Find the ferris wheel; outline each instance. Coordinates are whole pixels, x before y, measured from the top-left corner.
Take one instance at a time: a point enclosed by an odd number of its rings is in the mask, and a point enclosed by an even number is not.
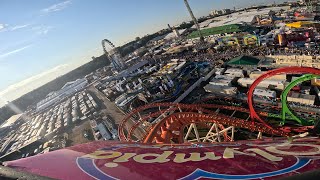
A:
[[[117,70],[119,71],[120,70],[123,68],[123,64],[122,64],[120,59],[120,55],[118,51],[113,43],[107,39],[103,39],[101,43],[102,43],[102,45],[105,55],[109,58],[111,62],[113,67]],[[108,52],[107,49],[106,45],[109,45],[107,46],[111,47],[111,51]]]

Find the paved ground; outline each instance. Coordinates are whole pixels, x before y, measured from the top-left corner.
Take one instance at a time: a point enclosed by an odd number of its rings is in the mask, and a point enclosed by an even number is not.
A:
[[[96,88],[92,86],[88,88],[89,92],[94,93],[94,95],[101,101],[97,103],[101,106],[102,104],[101,111],[102,113],[106,115],[110,115],[115,121],[114,123],[118,125],[123,119],[125,117],[124,113],[121,112],[112,101],[111,103],[104,94],[96,89]]]
[[[92,86],[88,88],[89,92],[94,93],[94,95],[102,102],[98,102],[100,105],[101,103],[103,107],[102,107],[101,111],[103,114],[107,114],[111,116],[114,120],[116,125],[119,125],[123,119],[124,119],[125,115],[122,111],[120,111],[114,103],[114,102],[109,101],[107,97],[101,92],[97,90],[94,86]],[[135,131],[135,134],[141,137],[143,131],[145,131],[139,128]],[[127,124],[129,126],[127,127],[132,127],[134,123],[133,121],[129,120]]]
[[[70,141],[70,144],[68,145],[72,146],[77,144],[81,144],[86,143],[91,141],[83,136],[84,130],[89,129],[91,133],[91,129],[89,121],[86,121],[81,124],[74,127],[71,132],[68,133],[68,137]]]

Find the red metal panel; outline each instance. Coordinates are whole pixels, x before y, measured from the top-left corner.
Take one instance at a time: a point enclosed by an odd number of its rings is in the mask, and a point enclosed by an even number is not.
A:
[[[294,175],[320,168],[320,142],[319,138],[304,138],[295,140],[290,144],[287,143],[287,138],[282,139],[266,139],[262,141],[242,141],[216,144],[160,145],[150,145],[135,143],[129,143],[98,141],[72,147],[14,161],[5,162],[6,166],[27,172],[62,180],[77,179],[85,180],[94,179],[160,179],[197,179],[201,177],[207,179],[272,179]]]

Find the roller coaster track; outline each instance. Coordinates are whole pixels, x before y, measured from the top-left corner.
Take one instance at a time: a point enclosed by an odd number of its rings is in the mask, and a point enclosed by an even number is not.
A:
[[[273,127],[271,126],[262,119],[257,113],[254,108],[253,103],[253,94],[254,90],[258,85],[260,82],[267,78],[280,74],[286,73],[297,74],[295,73],[302,74],[309,74],[320,75],[320,70],[315,68],[307,67],[296,67],[292,66],[294,67],[288,67],[280,68],[268,71],[257,78],[250,87],[248,91],[248,103],[250,112],[250,116],[253,124],[255,120],[265,125],[267,127],[271,129],[273,129]]]
[[[136,128],[138,126],[147,119],[150,118],[157,117],[161,115],[164,116],[165,112],[168,112],[168,108],[170,111],[174,111],[178,109],[182,110],[181,108],[188,111],[188,109],[199,109],[200,111],[202,105],[198,106],[199,105],[189,105],[185,104],[169,103],[152,103],[154,104],[150,104],[143,106],[142,106],[132,111],[128,114],[127,115],[120,124],[119,127],[119,135],[120,139],[127,140],[131,140],[129,135],[129,139],[126,138],[124,134],[124,128],[127,123],[132,119],[134,115],[138,115],[139,118],[140,116],[140,120],[135,123],[130,130],[129,132],[132,132],[133,130],[132,128]],[[153,108],[157,108],[160,110],[156,112],[151,114],[143,118],[141,118],[141,114],[142,112]],[[209,105],[213,108],[217,108],[222,107],[224,106],[218,105]],[[226,108],[234,108],[236,107],[232,107],[226,106]],[[157,122],[152,122],[155,123]]]
[[[293,112],[289,109],[287,101],[287,96],[291,89],[295,86],[304,81],[310,80],[316,78],[320,78],[320,76],[311,74],[308,74],[304,75],[291,82],[284,90],[281,95],[282,108],[282,112],[281,114],[282,120],[281,124],[283,125],[285,122],[286,118],[286,114],[289,114],[294,120],[303,125],[309,125],[314,124],[314,120],[306,120],[298,118]]]
[[[315,74],[320,76],[320,70],[318,69],[305,67],[287,67],[269,71],[257,78],[250,87],[248,93],[248,103],[249,109],[238,106],[234,106],[213,104],[189,104],[167,103],[155,103],[142,106],[128,113],[119,126],[119,137],[121,141],[137,141],[147,143],[180,143],[196,141],[199,142],[221,142],[221,138],[225,141],[234,141],[234,128],[246,129],[253,132],[259,132],[259,136],[260,138],[262,133],[271,135],[282,136],[291,136],[293,132],[298,133],[305,132],[313,128],[312,126],[284,127],[286,126],[275,127],[262,119],[261,116],[268,117],[268,113],[254,110],[253,103],[253,92],[257,85],[264,79],[278,74],[285,73]],[[203,127],[207,127],[210,129],[205,137],[200,137],[196,125]],[[233,116],[237,112],[248,113],[248,119],[241,119]],[[187,137],[191,132],[193,128],[195,139]],[[224,110],[228,114],[219,113],[220,110]],[[185,134],[185,129],[188,128],[186,135]],[[231,130],[231,135],[227,133]],[[230,116],[228,113],[230,110]]]
[[[184,143],[183,135],[183,131],[185,126],[189,124],[196,123],[213,123],[241,128],[249,129],[252,131],[282,136],[286,136],[285,132],[278,130],[273,130],[266,128],[263,124],[259,123],[253,124],[249,121],[237,118],[231,117],[221,114],[202,114],[190,112],[184,112],[180,113],[175,113],[168,116],[161,121],[161,123],[157,123],[152,129],[148,135],[144,139],[144,143],[171,143],[175,138],[177,143]]]
[[[195,113],[203,115],[207,115],[205,119],[198,122],[199,123],[212,123],[216,123],[223,131],[224,127],[221,126],[224,125],[239,127],[268,134],[272,134],[282,136],[289,135],[281,130],[270,130],[261,125],[261,123],[253,125],[250,121],[245,120],[228,116],[217,112],[221,109],[225,110],[236,111],[240,112],[249,113],[248,109],[240,107],[220,105],[214,104],[192,104],[164,103],[155,103],[142,106],[130,112],[124,119],[119,126],[119,134],[120,140],[125,141],[133,141],[138,140],[146,142],[150,142],[150,137],[148,134],[149,131],[154,131],[154,127],[155,127],[162,122],[167,122],[167,117],[171,117],[172,113],[174,114],[179,113],[183,115],[183,113]],[[144,129],[140,131],[141,137],[136,137],[137,132],[142,125],[152,118],[157,118],[161,116],[160,120],[151,122],[149,126]],[[179,118],[175,118],[180,122],[184,122],[183,126],[179,125],[179,129],[196,122],[179,120]],[[159,109],[158,111],[148,114],[141,116],[142,113],[151,109],[155,109],[155,108]],[[125,134],[125,126],[129,124],[130,120],[132,125],[129,127],[127,127],[129,133]],[[257,112],[262,116],[267,116],[267,113],[261,112]],[[135,120],[134,116],[139,117],[139,119]],[[179,143],[182,143],[181,138],[179,138]],[[212,111],[211,109],[217,109],[216,111]],[[181,117],[188,117],[190,116],[178,116]],[[173,128],[172,130],[174,131],[177,129]],[[253,128],[255,125],[258,128]],[[156,141],[159,143],[161,142],[158,140]],[[149,136],[148,140],[145,139]],[[209,117],[213,118],[215,119],[210,119]],[[168,133],[172,135],[174,133]],[[164,139],[168,140],[168,137]]]

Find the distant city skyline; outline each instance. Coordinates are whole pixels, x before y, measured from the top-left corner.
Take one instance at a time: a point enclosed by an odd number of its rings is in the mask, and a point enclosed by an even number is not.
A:
[[[117,46],[122,45],[135,39],[135,37],[153,33],[167,27],[167,24],[176,25],[182,22],[191,20],[184,4],[183,0],[141,0],[137,1],[127,0],[110,0],[106,1],[102,0],[93,1],[75,0],[55,0],[49,1],[33,0],[29,1],[9,0],[2,0],[0,4],[0,39],[0,74],[1,78],[0,85],[0,108],[7,101],[11,101],[36,88],[92,60],[91,56],[99,56],[103,53],[100,43],[102,39],[106,38],[110,40]],[[204,0],[200,1],[192,0],[188,0],[197,18],[198,17],[208,15],[212,10],[225,8],[244,7],[249,5],[268,4],[273,3],[273,0]]]

